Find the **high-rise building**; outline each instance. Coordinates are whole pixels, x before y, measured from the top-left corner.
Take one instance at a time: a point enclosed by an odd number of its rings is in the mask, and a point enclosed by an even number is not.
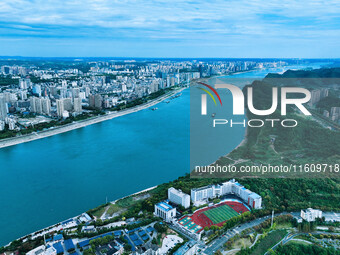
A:
[[[85,87],[85,96],[88,97],[89,97],[90,93],[90,88],[89,87]]]
[[[66,80],[62,80],[62,88],[67,88],[67,81]]]
[[[103,104],[103,100],[101,95],[100,94],[96,94],[95,97],[95,108],[101,109]]]
[[[39,98],[35,97],[31,97],[30,100],[30,111],[34,113],[42,114],[43,112],[42,100]]]
[[[95,107],[95,96],[91,94],[89,96],[89,106],[91,107]]]
[[[78,98],[79,97],[80,89],[78,88],[73,88],[72,91],[72,98]]]
[[[331,117],[332,121],[336,121],[340,120],[340,107],[332,107],[331,110],[330,115],[330,119]]]
[[[20,79],[19,82],[19,88],[22,89],[27,89],[28,88],[26,83],[24,79]]]
[[[46,98],[42,98],[41,100],[42,104],[42,112],[47,115],[50,115],[51,109],[51,102],[49,98],[47,96]]]
[[[20,97],[22,100],[26,100],[27,98],[27,91],[26,90],[22,90],[21,92],[20,90]]]
[[[30,111],[34,113],[36,112],[35,99],[35,97],[31,97],[30,100]]]
[[[42,102],[40,98],[34,98],[36,111],[38,114],[42,114],[43,113],[42,106]]]
[[[58,99],[60,100],[56,100],[57,106],[57,114],[59,117],[63,117],[64,107],[64,99]]]
[[[6,100],[3,94],[0,94],[0,120],[5,120],[7,116],[8,111],[8,107],[6,101]]]
[[[3,131],[5,128],[5,121],[1,120],[0,121],[0,131]]]
[[[68,111],[72,111],[73,110],[72,99],[70,98],[64,98],[63,102],[64,106],[64,110]]]
[[[89,95],[89,103],[90,107],[93,107],[98,109],[102,109],[103,101],[102,96],[99,94],[95,94],[97,95]]]
[[[74,112],[78,113],[82,112],[82,99],[78,97],[79,98],[74,98]]]
[[[16,126],[15,123],[16,125],[16,121],[13,119],[8,119],[8,126],[9,130],[14,130]]]
[[[41,94],[41,86],[37,84],[33,87],[33,93],[39,96],[40,98]]]
[[[326,88],[319,90],[312,90],[311,93],[311,98],[308,104],[310,105],[308,106],[314,106],[322,99],[328,96],[329,92],[330,91]]]

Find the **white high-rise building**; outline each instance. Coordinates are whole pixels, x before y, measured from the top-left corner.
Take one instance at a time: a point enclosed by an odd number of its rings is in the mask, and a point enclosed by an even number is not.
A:
[[[34,98],[36,111],[38,114],[42,114],[43,113],[42,106],[42,102],[40,98]]]
[[[1,120],[0,121],[0,131],[3,131],[5,128],[5,121]]]
[[[72,98],[78,98],[79,97],[80,89],[78,88],[73,88],[72,91]]]
[[[190,206],[190,197],[188,194],[184,193],[180,190],[175,189],[175,188],[172,187],[168,189],[168,197],[169,201],[170,201],[175,204],[181,205],[185,208],[189,208]]]
[[[42,114],[43,112],[42,100],[39,98],[35,97],[31,97],[30,100],[30,108],[31,112],[35,113]]]
[[[6,100],[3,94],[0,94],[0,120],[5,120],[7,116],[8,111],[8,107],[6,101]]]
[[[56,100],[57,106],[57,114],[59,117],[63,117],[64,107],[64,103],[63,101],[65,100],[61,99],[60,100]]]
[[[42,104],[42,112],[47,115],[50,115],[51,109],[51,102],[49,98],[47,96],[46,98],[42,98],[41,100]]]
[[[63,88],[67,88],[67,81],[66,80],[62,80],[62,86]]]
[[[20,90],[20,97],[22,100],[26,100],[27,98],[27,91],[26,90],[22,90],[21,92]]]
[[[28,88],[26,83],[24,79],[20,79],[19,82],[19,88],[22,89],[27,89]]]
[[[72,99],[70,98],[65,98],[64,100],[63,98],[64,110],[68,111],[72,111],[73,110]]]
[[[74,112],[78,113],[82,112],[82,99],[78,97],[79,98],[74,98]]]
[[[16,126],[16,121],[13,119],[8,118],[8,124],[9,130],[14,130]]]

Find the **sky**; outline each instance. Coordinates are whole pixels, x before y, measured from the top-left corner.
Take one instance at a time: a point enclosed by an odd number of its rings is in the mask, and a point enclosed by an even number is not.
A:
[[[216,1],[146,0],[135,1],[125,0],[116,1],[112,0],[0,0],[0,56],[64,57],[136,57],[231,58],[340,58],[340,0],[302,0],[298,1],[286,0],[236,0]]]

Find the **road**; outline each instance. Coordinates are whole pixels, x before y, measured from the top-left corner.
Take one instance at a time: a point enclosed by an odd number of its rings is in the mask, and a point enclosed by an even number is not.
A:
[[[297,239],[293,239],[297,236],[302,235],[309,235],[310,233],[299,233],[294,234],[288,233],[284,238],[271,248],[273,250],[274,250],[282,243],[283,245],[290,241],[294,240],[298,240]],[[311,232],[312,235],[313,234],[327,234],[336,235],[340,235],[340,233],[328,232],[314,231],[316,232]],[[302,241],[311,243],[311,242],[304,240],[300,240]],[[270,253],[266,252],[265,255],[269,254]]]
[[[222,248],[224,243],[226,243],[229,239],[233,237],[237,234],[240,233],[245,230],[251,228],[260,224],[271,217],[271,215],[268,215],[243,224],[228,230],[225,234],[220,237],[216,239],[204,249],[203,254],[214,254],[214,253]],[[274,217],[281,215],[288,215],[288,214],[292,215],[295,217],[300,216],[300,212],[283,212],[285,213],[274,214]]]
[[[251,228],[260,224],[271,217],[272,216],[264,216],[266,217],[259,218],[254,220],[235,227],[229,230],[223,235],[215,240],[204,250],[204,254],[212,254],[214,253],[223,247],[223,244],[227,242],[230,238],[234,237],[236,234],[240,233],[245,230]],[[284,214],[290,214],[288,213],[282,213],[280,214],[276,214],[275,216],[281,215]]]

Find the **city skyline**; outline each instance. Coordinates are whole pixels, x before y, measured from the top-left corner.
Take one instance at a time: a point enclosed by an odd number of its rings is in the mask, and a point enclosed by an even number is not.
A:
[[[215,1],[214,3],[179,1],[171,3],[151,1],[146,3],[138,2],[78,1],[61,2],[53,1],[6,1],[0,2],[0,28],[1,32],[0,45],[0,55],[5,56],[60,57],[96,57],[113,56],[117,57],[184,58],[222,58],[226,57],[241,58],[336,58],[340,57],[336,50],[340,36],[338,25],[339,21],[340,5],[338,1],[284,1],[272,1],[265,5],[258,1]]]

